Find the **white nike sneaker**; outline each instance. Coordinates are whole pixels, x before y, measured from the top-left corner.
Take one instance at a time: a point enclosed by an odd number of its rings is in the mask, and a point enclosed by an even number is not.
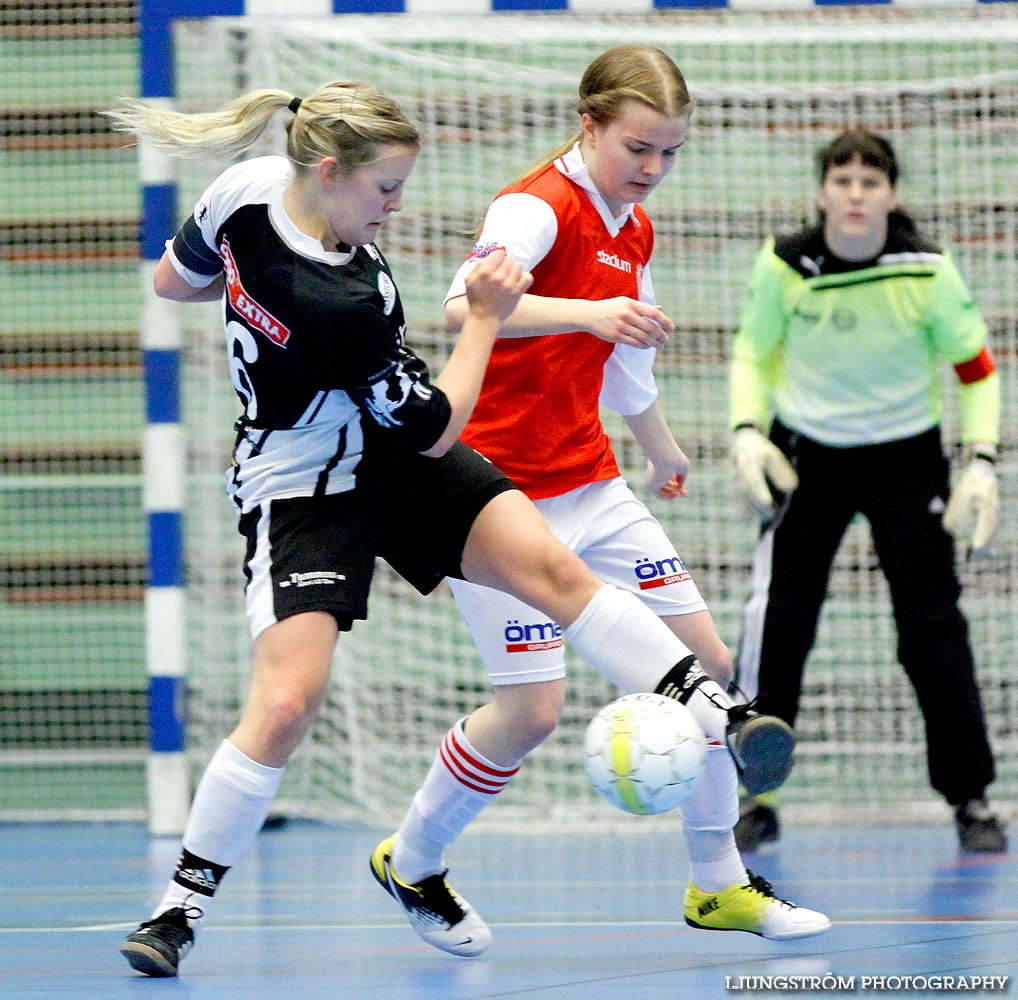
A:
[[[686,891],[684,912],[686,924],[696,928],[727,931],[745,931],[772,940],[786,940],[816,935],[827,931],[831,925],[829,918],[820,912],[801,907],[777,897],[767,880],[748,872],[749,884],[734,884],[714,893],[705,893],[690,882]]]
[[[373,852],[370,863],[371,873],[381,886],[402,905],[414,930],[426,943],[456,956],[475,957],[486,951],[493,939],[490,929],[469,903],[456,893],[445,880],[446,872],[429,876],[417,883],[409,884],[399,879],[392,866],[393,835],[382,841]]]

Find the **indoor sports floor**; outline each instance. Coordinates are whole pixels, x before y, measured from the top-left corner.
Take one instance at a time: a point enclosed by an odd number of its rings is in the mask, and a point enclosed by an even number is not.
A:
[[[863,977],[886,977],[884,994],[913,993],[924,977],[1010,977],[1006,992],[1018,996],[1018,851],[994,857],[960,856],[951,826],[788,829],[781,843],[745,859],[786,897],[829,913],[835,924],[825,936],[782,944],[747,935],[693,930],[680,919],[686,857],[678,836],[661,827],[628,835],[596,830],[580,835],[474,833],[462,839],[447,859],[455,866],[450,880],[492,923],[496,943],[483,959],[457,959],[423,945],[368,873],[368,855],[386,831],[295,822],[260,834],[256,848],[230,873],[194,948],[176,980],[152,980],[136,975],[117,952],[122,937],[149,913],[175,860],[177,841],[149,838],[140,823],[0,825],[0,996],[5,1000],[119,1000],[123,998],[342,998],[376,1000],[479,1000],[483,998],[533,998],[537,1000],[706,1000],[737,995],[777,996],[749,977],[838,977],[842,995],[868,995]],[[912,991],[892,978],[912,976]],[[983,996],[986,992],[966,990],[951,996]]]

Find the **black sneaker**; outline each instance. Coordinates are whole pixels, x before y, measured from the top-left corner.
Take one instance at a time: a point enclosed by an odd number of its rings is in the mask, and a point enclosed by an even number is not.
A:
[[[198,920],[202,915],[201,909],[195,906],[171,908],[151,920],[142,923],[139,928],[128,936],[120,950],[132,967],[139,972],[151,977],[173,977],[177,975],[179,962],[187,954],[194,942],[194,934],[189,920]]]
[[[757,803],[750,803],[741,810],[740,818],[734,828],[734,834],[737,847],[741,850],[754,850],[763,844],[778,841],[780,834],[780,825],[776,808]]]
[[[1006,833],[995,814],[991,812],[985,800],[974,798],[956,810],[956,824],[961,849],[966,852],[983,853],[1005,853],[1008,848]]]
[[[759,714],[748,705],[737,705],[728,709],[729,721],[726,736],[726,742],[735,761],[741,782],[749,795],[754,796],[775,790],[785,782],[791,773],[795,740],[791,727],[779,717]]]

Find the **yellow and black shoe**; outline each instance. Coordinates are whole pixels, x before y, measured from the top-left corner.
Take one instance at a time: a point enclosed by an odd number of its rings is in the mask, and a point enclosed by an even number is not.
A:
[[[469,903],[457,894],[445,880],[446,872],[429,876],[417,883],[409,884],[399,879],[392,866],[393,835],[382,841],[373,852],[370,863],[370,870],[375,879],[403,907],[414,930],[426,943],[454,955],[472,957],[479,955],[487,949],[492,939],[491,931]]]
[[[831,925],[828,917],[822,913],[801,907],[777,897],[767,880],[748,872],[749,880],[748,884],[733,884],[715,893],[704,893],[690,881],[685,898],[685,920],[688,925],[702,929],[724,931],[744,931],[772,940],[795,939],[819,934],[829,929]]]

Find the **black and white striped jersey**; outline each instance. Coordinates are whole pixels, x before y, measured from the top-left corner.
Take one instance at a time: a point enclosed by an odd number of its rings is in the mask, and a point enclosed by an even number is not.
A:
[[[243,513],[268,499],[331,494],[357,488],[357,474],[375,462],[389,463],[400,453],[428,450],[442,434],[451,415],[448,400],[430,381],[425,363],[404,346],[405,322],[399,295],[385,259],[373,244],[326,251],[319,241],[299,231],[283,209],[282,196],[292,171],[286,157],[270,156],[245,161],[226,170],[210,185],[167,249],[176,271],[192,286],[203,287],[225,273],[224,320],[232,383],[244,407],[228,484],[230,495]]]

